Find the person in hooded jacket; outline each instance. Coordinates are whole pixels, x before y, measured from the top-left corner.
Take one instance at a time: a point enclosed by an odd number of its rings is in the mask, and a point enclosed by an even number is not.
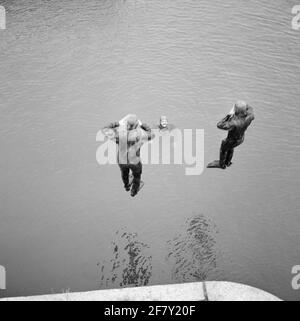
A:
[[[118,151],[117,160],[121,171],[121,175],[125,190],[130,191],[133,198],[138,192],[140,188],[142,171],[142,164],[140,156],[140,149],[145,142],[153,139],[154,135],[148,125],[144,123],[140,123],[136,115],[132,115],[130,114],[121,121],[123,122],[114,122],[103,128],[104,132],[113,130],[114,135],[112,137],[118,145]],[[129,179],[130,170],[134,178],[131,185]]]
[[[235,148],[243,143],[245,135],[245,132],[251,123],[254,119],[254,113],[253,108],[249,106],[246,102],[242,101],[238,101],[233,108],[229,114],[220,121],[217,125],[218,129],[227,130],[228,132],[227,138],[222,141],[220,149],[220,154],[219,163],[220,167],[224,169],[232,164],[231,160],[233,159],[234,148]]]

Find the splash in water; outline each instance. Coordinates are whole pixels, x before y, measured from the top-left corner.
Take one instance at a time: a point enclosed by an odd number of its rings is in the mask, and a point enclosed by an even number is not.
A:
[[[139,241],[137,233],[119,232],[117,230],[115,239],[112,243],[113,258],[107,263],[104,261],[100,269],[100,287],[103,288],[122,287],[135,286],[147,286],[152,274],[152,257],[149,253],[149,246],[143,242]],[[98,267],[102,264],[98,263]]]
[[[172,279],[178,282],[202,281],[207,279],[210,273],[216,269],[217,253],[215,237],[217,230],[214,224],[202,215],[200,215],[187,219],[183,228],[184,233],[178,235],[168,242],[169,254],[167,255],[167,259],[172,265]]]

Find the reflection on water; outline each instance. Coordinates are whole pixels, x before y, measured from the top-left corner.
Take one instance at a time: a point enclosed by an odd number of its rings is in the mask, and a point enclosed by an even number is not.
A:
[[[173,279],[180,282],[197,281],[206,280],[210,273],[216,269],[217,251],[215,237],[217,230],[215,224],[202,215],[200,215],[187,219],[182,230],[183,232],[174,237],[172,240],[168,241],[169,253],[167,257],[167,260],[171,261],[173,265],[172,274]]]
[[[138,234],[136,233],[121,232],[117,231],[115,236],[115,240],[111,243],[112,245],[113,258],[108,263],[104,262],[100,270],[100,288],[111,287],[145,286],[148,284],[152,274],[152,257],[149,253],[149,246],[138,240]],[[97,266],[101,266],[99,262]]]
[[[217,259],[219,253],[215,237],[217,233],[216,225],[203,215],[197,215],[186,220],[178,234],[161,246],[166,246],[168,253],[166,260],[171,266],[170,274],[173,281],[178,282],[186,282],[206,280],[211,274],[217,276]],[[129,286],[144,286],[148,285],[152,275],[152,256],[154,257],[156,253],[152,253],[153,248],[146,244],[140,241],[137,233],[131,233],[124,231],[117,231],[111,244],[111,260],[98,263],[100,278],[100,288],[128,287]]]

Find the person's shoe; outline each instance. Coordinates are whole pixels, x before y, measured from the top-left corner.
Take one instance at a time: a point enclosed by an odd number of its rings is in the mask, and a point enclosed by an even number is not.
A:
[[[234,163],[230,162],[227,164],[225,165],[228,167],[229,167]]]
[[[124,187],[127,192],[129,192],[131,187],[129,184],[127,185],[124,186]]]
[[[131,196],[133,197],[137,195],[139,191],[139,187],[137,188],[136,186],[132,186],[131,191]]]
[[[221,164],[220,162],[220,168],[222,169],[226,169],[226,165],[225,164]]]
[[[134,197],[137,195],[137,191],[133,190],[131,190],[131,196]]]

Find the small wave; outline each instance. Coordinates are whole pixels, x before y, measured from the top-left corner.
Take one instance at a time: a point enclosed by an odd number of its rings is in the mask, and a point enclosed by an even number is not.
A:
[[[202,281],[208,279],[209,273],[215,270],[217,265],[217,251],[215,237],[217,230],[214,224],[202,215],[199,215],[194,217],[187,219],[183,228],[184,233],[180,233],[172,239],[168,241],[168,254],[166,258],[172,265],[172,279],[178,282]]]
[[[98,263],[100,270],[100,287],[103,288],[138,286],[147,286],[152,274],[152,257],[149,253],[149,246],[143,242],[139,241],[137,233],[122,232],[116,231],[115,239],[112,243],[112,259],[107,263],[104,261],[102,265]]]

